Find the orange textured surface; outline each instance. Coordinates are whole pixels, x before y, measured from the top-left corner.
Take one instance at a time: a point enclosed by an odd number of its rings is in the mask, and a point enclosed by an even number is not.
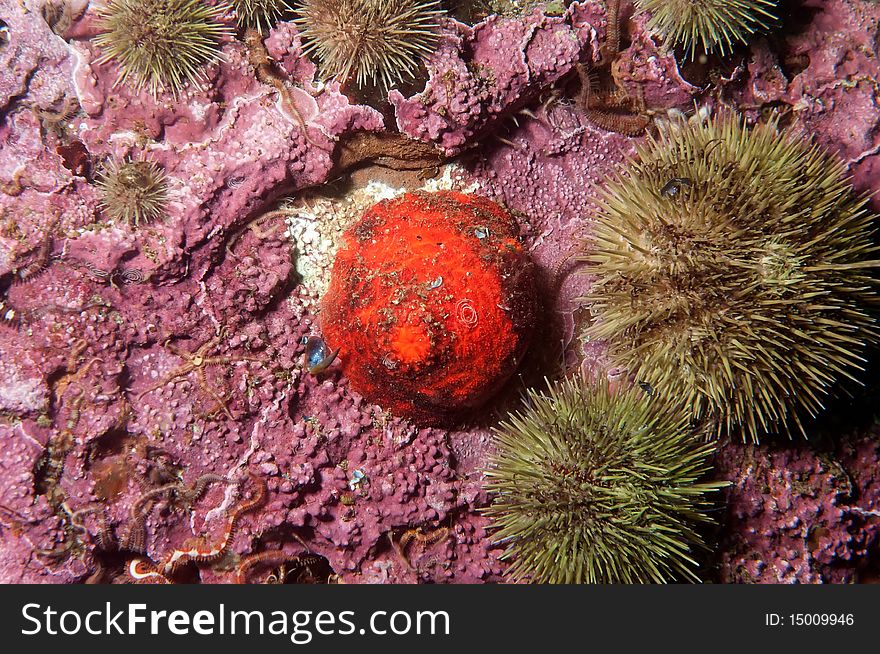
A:
[[[425,423],[445,420],[488,399],[516,369],[529,343],[535,318],[534,269],[517,236],[519,230],[511,215],[487,199],[450,192],[411,194],[375,205],[347,232],[334,264],[330,286],[323,300],[321,318],[324,337],[331,348],[341,348],[339,357],[352,386],[368,399],[395,413]]]

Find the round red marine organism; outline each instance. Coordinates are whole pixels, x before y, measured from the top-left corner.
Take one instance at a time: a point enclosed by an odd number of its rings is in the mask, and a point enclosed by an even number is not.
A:
[[[517,368],[529,344],[536,318],[535,268],[519,240],[517,222],[497,204],[486,199],[455,192],[412,193],[376,204],[345,233],[332,270],[330,286],[323,300],[321,319],[324,336],[332,348],[338,348],[343,368],[353,387],[367,399],[392,412],[423,424],[444,423],[485,402]]]

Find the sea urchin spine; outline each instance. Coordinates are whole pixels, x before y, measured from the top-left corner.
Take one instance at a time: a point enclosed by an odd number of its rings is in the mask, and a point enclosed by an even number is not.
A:
[[[674,46],[682,45],[692,58],[700,49],[706,53],[717,51],[724,55],[730,51],[736,42],[745,43],[748,35],[760,29],[766,29],[776,18],[772,12],[776,8],[777,0],[636,0],[636,4],[640,9],[651,12],[649,27],[659,33]]]
[[[513,560],[506,573],[516,580],[529,580],[536,583],[661,583],[678,579],[697,580],[690,550],[703,544],[693,525],[706,521],[707,494],[726,484],[702,480],[714,448],[693,438],[683,413],[670,411],[639,390],[615,392],[607,385],[577,377],[553,385],[544,393],[529,391],[525,409],[512,415],[495,430],[498,449],[487,472],[489,490],[496,498],[485,513],[495,521],[497,541],[507,546],[502,558]]]
[[[412,77],[423,56],[430,51],[437,38],[438,19],[444,14],[437,0],[303,0],[296,20],[306,41],[305,53],[316,55],[320,62],[323,75],[345,82],[353,79],[359,87],[371,83],[387,88],[404,77]]]
[[[154,96],[166,89],[176,94],[188,83],[197,79],[202,66],[219,58],[221,39],[232,32],[220,19],[230,8],[225,5],[208,6],[199,0],[108,0],[98,11],[98,25],[102,32],[93,41],[103,52],[97,63],[115,60],[120,69],[117,83],[130,83],[137,92],[145,88]]]
[[[166,207],[167,178],[165,172],[153,161],[127,161],[122,163],[110,161],[100,175],[97,183],[102,195],[101,204],[104,210],[113,220],[127,223],[134,226],[150,222],[162,216]]]
[[[584,299],[596,318],[586,334],[609,343],[612,361],[670,401],[682,404],[693,420],[713,425],[717,434],[732,433],[757,441],[760,435],[797,425],[803,432],[799,413],[817,414],[834,384],[860,371],[868,344],[879,340],[875,317],[877,284],[872,272],[880,266],[867,200],[854,195],[844,164],[797,134],[780,132],[773,122],[751,128],[729,111],[711,120],[685,122],[639,148],[636,158],[606,190],[592,240],[585,242],[583,259],[595,280]]]
[[[291,7],[283,0],[231,0],[231,4],[235,10],[238,23],[241,27],[267,30]]]

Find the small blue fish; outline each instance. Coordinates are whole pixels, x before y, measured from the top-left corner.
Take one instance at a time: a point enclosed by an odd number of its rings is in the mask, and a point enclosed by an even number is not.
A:
[[[0,324],[4,324],[17,327],[19,323],[19,317],[15,308],[4,298],[0,295]]]
[[[348,483],[349,487],[352,491],[356,490],[361,482],[365,479],[366,475],[362,470],[358,469],[353,471],[351,478]]]
[[[660,193],[663,197],[670,199],[676,198],[684,188],[690,188],[694,185],[691,179],[682,177],[672,178],[661,188]]]
[[[641,390],[649,396],[653,396],[655,394],[655,390],[653,386],[647,382],[643,381],[636,381]]]
[[[336,358],[340,350],[339,348],[329,353],[326,344],[322,338],[317,336],[311,336],[306,341],[305,346],[304,365],[307,369],[309,373],[314,375],[324,371],[331,365]]]

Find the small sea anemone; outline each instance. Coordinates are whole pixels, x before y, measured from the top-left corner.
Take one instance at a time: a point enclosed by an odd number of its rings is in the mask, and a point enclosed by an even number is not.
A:
[[[197,80],[201,67],[219,58],[221,39],[232,31],[219,20],[230,9],[222,4],[210,7],[199,0],[107,0],[106,4],[98,8],[98,26],[102,31],[93,41],[103,52],[97,63],[115,60],[119,68],[117,83],[130,83],[138,91],[146,88],[154,96],[166,88],[176,95],[186,83]]]
[[[776,0],[636,0],[636,5],[641,9],[650,12],[649,28],[658,32],[674,46],[682,45],[692,58],[699,49],[706,53],[717,51],[723,55],[731,50],[735,42],[745,43],[748,36],[759,29],[766,29],[776,18],[773,12],[777,4]]]
[[[246,28],[269,29],[290,7],[285,0],[230,0],[235,11],[239,25]]]
[[[452,422],[468,411],[485,403],[516,371],[530,343],[537,317],[535,268],[519,238],[519,227],[513,217],[500,206],[485,198],[448,191],[434,193],[411,193],[377,203],[345,232],[334,262],[329,287],[322,300],[321,325],[327,348],[340,348],[339,359],[352,388],[368,399],[397,415],[425,424]],[[317,356],[311,361],[320,366],[324,356]]]
[[[512,415],[495,430],[498,449],[487,471],[487,489],[497,496],[485,513],[495,522],[497,541],[507,545],[502,558],[513,560],[507,572],[516,581],[527,579],[536,583],[661,583],[677,579],[698,580],[690,550],[703,544],[693,526],[708,521],[706,494],[726,484],[700,480],[708,470],[713,447],[692,437],[684,414],[670,410],[640,390],[612,391],[607,383],[593,383],[577,377],[551,385],[546,392],[529,391],[525,409]]]
[[[167,176],[160,166],[152,161],[131,161],[119,162],[109,161],[99,176],[97,183],[102,195],[101,204],[102,208],[113,220],[137,226],[157,219],[163,215],[166,207],[167,183]]]
[[[868,345],[878,339],[874,310],[877,306],[876,280],[870,273],[880,265],[867,200],[854,195],[843,163],[795,133],[780,132],[774,122],[750,128],[732,112],[725,112],[713,119],[684,123],[639,147],[636,159],[606,188],[592,241],[586,242],[582,259],[595,279],[585,299],[595,318],[585,335],[608,341],[612,361],[668,400],[680,402],[693,420],[713,425],[717,435],[736,432],[756,442],[762,433],[788,429],[794,423],[803,433],[800,412],[816,415],[834,384],[843,378],[855,379]]]
[[[400,79],[413,76],[424,54],[429,53],[437,38],[438,19],[444,14],[437,0],[302,0],[297,20],[306,43],[305,52],[318,56],[324,77],[333,77],[343,82],[353,79],[360,87],[369,82],[387,88]]]

